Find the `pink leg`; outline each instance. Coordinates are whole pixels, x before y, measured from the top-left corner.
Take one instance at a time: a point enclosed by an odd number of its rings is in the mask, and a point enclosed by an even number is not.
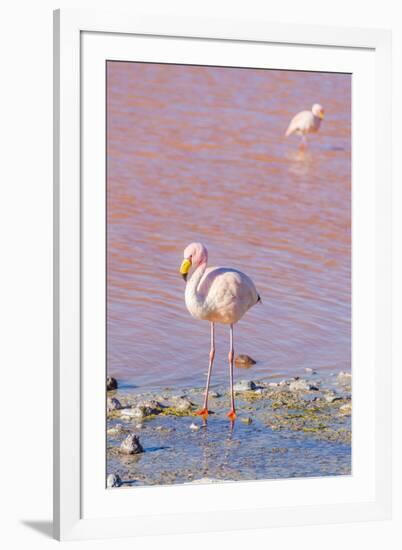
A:
[[[207,379],[203,408],[200,410],[195,412],[195,414],[205,417],[208,416],[208,401],[209,389],[212,367],[215,354],[215,338],[214,323],[211,323],[211,345],[209,357],[209,365]]]
[[[231,405],[231,409],[228,416],[232,422],[236,419],[235,406],[234,394],[233,381],[233,371],[234,355],[233,332],[233,326],[231,323],[230,328],[230,348],[228,356],[229,361],[230,379],[230,383]]]
[[[302,139],[299,147],[301,151],[302,150],[305,150],[307,146],[307,139],[305,134],[302,134]]]

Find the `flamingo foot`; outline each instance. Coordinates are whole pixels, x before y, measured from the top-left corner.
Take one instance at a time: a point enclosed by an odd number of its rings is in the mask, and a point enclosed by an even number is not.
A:
[[[232,422],[236,420],[236,414],[234,409],[230,409],[232,410],[227,414],[228,417]]]
[[[195,414],[204,418],[206,418],[208,416],[209,412],[207,408],[203,408],[203,409],[195,411]]]

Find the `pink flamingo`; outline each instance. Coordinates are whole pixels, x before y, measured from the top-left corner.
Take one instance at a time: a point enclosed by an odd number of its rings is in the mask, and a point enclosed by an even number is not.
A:
[[[293,117],[285,134],[286,138],[293,133],[296,133],[302,136],[301,146],[303,149],[307,142],[306,136],[310,133],[315,133],[319,130],[321,122],[324,117],[324,108],[319,104],[313,104],[311,111],[301,111]]]
[[[234,346],[233,333],[233,324],[240,320],[249,309],[261,300],[252,280],[245,274],[235,269],[222,267],[211,267],[207,268],[208,254],[206,247],[200,243],[191,243],[184,249],[184,259],[181,265],[180,272],[186,282],[185,295],[186,306],[192,316],[201,320],[209,320],[211,329],[211,344],[209,358],[209,364],[205,394],[203,408],[195,413],[204,418],[208,416],[208,399],[210,379],[215,352],[215,323],[230,324],[230,344],[229,355],[231,409],[228,416],[232,422],[236,419],[233,380]],[[189,272],[193,265],[194,270],[191,276],[187,281]]]

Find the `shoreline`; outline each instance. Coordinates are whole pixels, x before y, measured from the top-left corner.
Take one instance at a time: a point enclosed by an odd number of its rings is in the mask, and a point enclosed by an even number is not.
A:
[[[211,413],[206,421],[193,413],[201,406],[204,388],[190,388],[178,392],[167,388],[158,392],[136,392],[122,386],[107,392],[107,466],[108,486],[136,486],[199,482],[230,481],[351,474],[351,418],[352,410],[350,373],[341,372],[331,384],[324,382],[312,373],[303,378],[295,377],[276,382],[244,378],[235,384],[238,420],[232,425],[226,417],[229,406],[229,395],[225,387],[214,388],[210,391],[209,406]]]

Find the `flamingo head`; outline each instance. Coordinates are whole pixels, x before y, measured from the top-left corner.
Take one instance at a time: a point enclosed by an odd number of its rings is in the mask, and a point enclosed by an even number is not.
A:
[[[312,112],[314,115],[322,120],[324,117],[324,111],[323,107],[319,104],[318,105],[317,103],[312,106]]]
[[[186,282],[189,271],[192,266],[197,267],[202,264],[207,262],[208,258],[208,253],[206,247],[201,243],[190,243],[185,249],[183,254],[184,258],[180,268],[180,273]]]

